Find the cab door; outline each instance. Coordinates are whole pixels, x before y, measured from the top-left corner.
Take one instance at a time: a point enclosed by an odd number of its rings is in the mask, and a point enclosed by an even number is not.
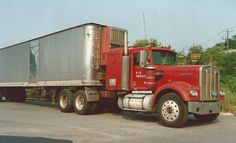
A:
[[[146,89],[144,82],[145,80],[145,66],[142,66],[140,62],[140,52],[135,52],[132,54],[131,63],[131,89],[136,90],[142,90]]]

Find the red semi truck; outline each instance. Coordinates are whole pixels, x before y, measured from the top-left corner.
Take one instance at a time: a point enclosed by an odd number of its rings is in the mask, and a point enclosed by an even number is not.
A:
[[[167,47],[128,47],[128,31],[124,29],[107,26],[93,23],[88,23],[44,36],[11,46],[0,50],[0,101],[4,96],[7,100],[16,101],[24,101],[26,96],[25,89],[31,89],[36,93],[45,98],[50,98],[57,101],[59,107],[62,112],[69,112],[73,111],[81,115],[93,113],[100,107],[99,104],[111,104],[107,107],[113,109],[117,107],[122,110],[129,111],[135,111],[149,113],[157,113],[162,124],[166,126],[175,127],[181,127],[186,123],[189,114],[193,114],[198,120],[205,121],[213,121],[219,116],[220,110],[224,107],[220,101],[224,98],[225,93],[220,90],[219,80],[220,72],[218,68],[208,65],[196,65],[176,66],[176,52]]]

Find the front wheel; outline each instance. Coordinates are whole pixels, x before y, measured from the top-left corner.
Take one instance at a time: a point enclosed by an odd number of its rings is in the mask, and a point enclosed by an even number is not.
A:
[[[168,93],[164,95],[160,98],[160,99],[157,106],[157,110],[159,117],[161,123],[166,126],[171,127],[182,127],[186,122],[188,118],[188,113],[187,106],[182,100],[176,93]]]
[[[220,113],[216,113],[218,114],[212,114],[204,115],[200,115],[194,114],[194,117],[198,120],[202,122],[209,122],[213,121],[218,118],[218,117]]]

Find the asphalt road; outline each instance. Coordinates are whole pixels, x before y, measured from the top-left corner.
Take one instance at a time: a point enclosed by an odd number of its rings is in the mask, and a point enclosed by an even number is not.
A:
[[[44,102],[28,100],[24,103],[20,103],[0,102],[0,143],[87,143],[91,142],[104,143],[118,143],[122,142],[139,143],[146,143],[150,142],[157,143],[236,143],[236,116],[229,115],[231,116],[222,115],[215,121],[211,123],[200,123],[192,117],[190,117],[186,127],[177,129],[164,127],[155,122],[159,119],[155,115],[151,115],[139,113],[122,112],[118,114],[110,113],[104,113],[93,115],[80,116],[73,113],[62,113],[55,107],[57,106]]]

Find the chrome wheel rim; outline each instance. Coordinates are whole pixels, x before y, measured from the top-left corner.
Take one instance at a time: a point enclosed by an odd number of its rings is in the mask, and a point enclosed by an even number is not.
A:
[[[164,118],[166,120],[171,122],[174,121],[178,118],[179,114],[179,108],[178,104],[174,101],[170,100],[167,100],[162,106],[161,111],[162,115]]]
[[[60,106],[64,109],[67,107],[68,103],[68,97],[66,96],[61,96],[60,99]]]
[[[77,110],[82,110],[84,107],[85,101],[83,96],[82,95],[78,95],[76,98],[75,103],[75,107],[76,105]]]

